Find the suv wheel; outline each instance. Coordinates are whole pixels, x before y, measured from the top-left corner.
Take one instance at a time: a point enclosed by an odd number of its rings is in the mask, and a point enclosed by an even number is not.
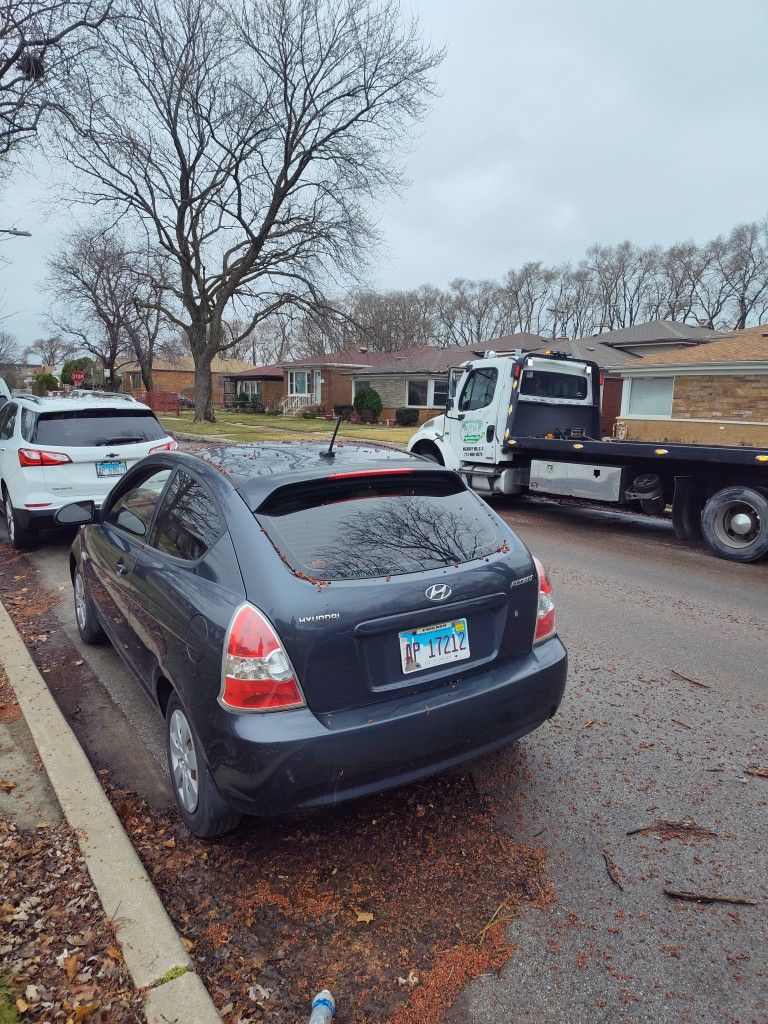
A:
[[[94,644],[102,642],[105,638],[105,634],[97,618],[91,602],[86,593],[85,582],[79,565],[74,569],[73,584],[76,620],[79,634],[85,643]]]
[[[13,548],[19,550],[28,548],[34,545],[37,540],[37,530],[23,527],[18,523],[16,512],[7,489],[3,487],[3,505],[9,542]]]
[[[187,826],[194,835],[204,839],[213,839],[235,829],[241,818],[223,800],[208,769],[198,740],[194,732],[185,709],[176,695],[172,693],[166,709],[166,744],[171,781],[178,808]]]

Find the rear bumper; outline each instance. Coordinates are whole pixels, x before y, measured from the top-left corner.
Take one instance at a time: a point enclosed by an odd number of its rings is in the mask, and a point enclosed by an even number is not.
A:
[[[306,709],[270,714],[232,714],[211,703],[188,708],[208,757],[209,766],[222,795],[234,809],[247,814],[268,815],[331,805],[401,785],[447,769],[509,743],[536,728],[555,714],[564,694],[568,654],[556,636],[514,664],[480,673],[452,687],[319,717]]]

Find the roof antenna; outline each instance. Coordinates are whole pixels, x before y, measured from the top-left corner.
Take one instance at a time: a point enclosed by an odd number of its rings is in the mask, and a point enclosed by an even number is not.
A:
[[[333,434],[330,442],[328,450],[320,453],[320,458],[331,460],[335,458],[335,453],[333,452],[333,448],[340,425],[342,421],[342,416],[340,413],[337,418]]]

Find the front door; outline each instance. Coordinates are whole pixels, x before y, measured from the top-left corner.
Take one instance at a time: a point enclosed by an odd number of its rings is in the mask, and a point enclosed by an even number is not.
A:
[[[498,395],[502,377],[501,367],[486,361],[483,365],[470,369],[461,382],[457,400],[449,416],[453,447],[463,461],[474,463],[493,463],[497,462],[498,440]]]

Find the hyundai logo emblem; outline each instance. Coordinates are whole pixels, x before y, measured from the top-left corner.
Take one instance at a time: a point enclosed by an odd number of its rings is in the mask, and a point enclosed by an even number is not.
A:
[[[451,587],[446,584],[436,584],[429,587],[425,592],[427,598],[433,601],[442,601],[448,598],[452,592]]]

